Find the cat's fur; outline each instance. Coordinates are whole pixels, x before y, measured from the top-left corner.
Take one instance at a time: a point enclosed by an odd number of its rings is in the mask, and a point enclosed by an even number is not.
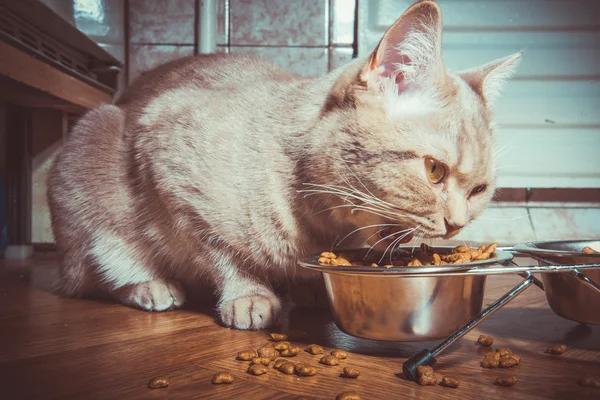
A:
[[[320,78],[304,80],[269,63],[242,56],[218,55],[192,57],[162,65],[134,82],[113,105],[104,105],[88,113],[79,121],[49,173],[49,198],[55,239],[61,255],[61,289],[68,295],[86,295],[100,290],[125,304],[147,310],[161,311],[183,305],[184,292],[180,282],[201,276],[211,281],[219,298],[218,314],[224,325],[242,329],[261,329],[273,323],[282,305],[270,286],[274,280],[303,275],[295,263],[298,257],[329,248],[336,239],[359,227],[388,223],[415,230],[420,237],[449,237],[482,212],[495,190],[494,140],[490,104],[518,61],[520,53],[464,73],[447,72],[441,60],[441,18],[438,6],[432,1],[418,1],[390,28],[373,54]],[[440,184],[432,184],[426,176],[423,157],[432,157],[448,165],[448,177]],[[378,227],[372,227],[353,234],[374,244]],[[486,183],[488,189],[470,197],[473,187]]]

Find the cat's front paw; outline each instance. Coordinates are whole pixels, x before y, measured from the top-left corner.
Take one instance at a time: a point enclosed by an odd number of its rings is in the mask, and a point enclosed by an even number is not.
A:
[[[165,311],[180,307],[185,303],[185,290],[180,282],[172,281],[163,281],[155,280],[138,284],[128,285],[118,289],[115,295],[120,302],[131,307],[137,308],[148,311]]]
[[[281,302],[277,297],[273,296],[256,295],[252,296],[242,297],[224,302],[220,305],[218,310],[222,323],[227,327],[244,330],[258,330],[272,327],[275,323],[281,311]]]

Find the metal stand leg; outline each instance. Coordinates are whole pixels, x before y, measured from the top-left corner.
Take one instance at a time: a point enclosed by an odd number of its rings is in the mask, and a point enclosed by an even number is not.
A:
[[[413,380],[417,380],[417,367],[423,365],[434,365],[436,362],[435,356],[443,351],[449,346],[491,315],[500,308],[509,302],[521,293],[537,280],[530,272],[525,272],[526,279],[513,288],[503,296],[487,308],[479,315],[453,333],[449,338],[430,351],[426,349],[407,360],[403,365],[403,370],[404,376],[408,379]]]
[[[596,291],[596,292],[600,294],[600,285],[599,285],[587,276],[576,269],[573,269],[573,274],[589,287]]]

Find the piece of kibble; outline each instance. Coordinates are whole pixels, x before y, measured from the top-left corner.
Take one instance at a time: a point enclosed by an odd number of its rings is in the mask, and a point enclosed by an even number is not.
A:
[[[323,252],[319,255],[322,257],[330,259],[335,259],[338,257],[332,252]]]
[[[249,361],[256,357],[258,357],[258,353],[254,351],[250,350],[246,350],[248,351],[241,351],[237,353],[237,359],[243,361]]]
[[[417,380],[418,384],[422,386],[433,385],[437,385],[437,378],[432,367],[428,366],[417,366]]]
[[[148,388],[155,389],[164,388],[168,387],[170,382],[168,378],[160,377],[153,377],[148,383]]]
[[[494,242],[485,248],[482,252],[483,253],[491,254],[494,253],[498,246],[498,244]]]
[[[270,358],[273,360],[279,356],[279,352],[272,347],[265,347],[258,348],[257,353],[258,357],[261,357]]]
[[[407,266],[412,267],[423,266],[419,259],[415,258],[409,262]]]
[[[511,355],[513,354],[511,350],[507,348],[497,348],[496,351],[500,356],[500,357],[504,356]]]
[[[393,268],[395,266],[391,264],[387,264],[389,265],[384,265],[384,268],[389,269],[389,268]]]
[[[439,254],[436,253],[432,255],[433,259],[432,264],[435,265],[440,265],[442,261],[441,258]]]
[[[378,264],[374,263],[373,264],[372,262],[371,267],[378,267]]]
[[[295,371],[298,375],[303,376],[312,376],[316,375],[318,369],[307,364],[301,363],[295,365]]]
[[[288,361],[282,358],[278,358],[275,362],[273,366],[274,369],[279,369],[284,363],[288,363]]]
[[[581,386],[592,388],[600,389],[600,377],[596,376],[584,376],[578,380],[578,384]]]
[[[444,386],[451,388],[458,388],[460,381],[457,379],[449,377],[443,377],[442,382]]]
[[[470,247],[463,245],[459,245],[461,246],[458,246],[453,249],[453,253],[464,253],[469,251],[472,250]]]
[[[311,354],[316,355],[325,353],[323,347],[315,344],[311,344],[307,347],[306,351]]]
[[[332,261],[335,261],[332,259],[327,258],[323,257],[321,257],[318,259],[318,263],[322,265],[331,265]]]
[[[266,366],[268,366],[272,360],[271,358],[265,357],[256,357],[251,360],[251,364],[260,364]]]
[[[273,347],[275,350],[280,351],[286,350],[290,348],[291,345],[290,342],[286,341],[280,341],[282,342],[277,342]]]
[[[281,365],[279,366],[278,370],[283,373],[289,375],[290,375],[294,374],[295,370],[295,364],[288,361],[286,361]]]
[[[473,256],[473,261],[478,261],[485,260],[490,258],[490,253],[482,253],[480,254],[479,254],[474,257]]]
[[[587,254],[595,254],[599,253],[599,252],[592,248],[588,246],[587,246],[582,249],[582,253]]]
[[[340,360],[336,357],[332,355],[326,355],[322,357],[319,362],[322,364],[330,366],[340,365]]]
[[[567,349],[567,346],[563,344],[556,344],[552,346],[547,348],[545,352],[546,353],[554,355],[560,355],[564,353]]]
[[[360,372],[356,369],[348,367],[344,367],[343,372],[343,376],[348,378],[357,379],[360,374]]]
[[[299,347],[291,347],[289,348],[284,350],[280,352],[280,355],[283,357],[293,357],[299,354],[301,350],[301,348]]]
[[[356,392],[341,392],[343,393],[339,393],[336,397],[336,400],[361,400],[360,394]]]
[[[345,359],[348,357],[348,353],[345,351],[340,349],[336,349],[332,351],[329,353],[339,359]]]
[[[487,368],[496,368],[499,366],[500,354],[501,353],[495,352],[487,352],[484,359],[482,362],[482,367]]]
[[[511,386],[515,385],[518,381],[518,377],[514,375],[512,376],[500,377],[496,378],[495,383],[500,386],[510,387]]]
[[[270,336],[273,341],[277,342],[286,341],[288,338],[289,337],[285,334],[275,333],[271,333]]]
[[[346,259],[342,257],[338,257],[337,259],[333,260],[332,261],[331,265],[338,266],[351,266],[352,264]]]
[[[506,356],[501,356],[499,360],[499,367],[502,368],[510,368],[512,367],[520,364],[520,357],[515,355],[504,355]]]
[[[234,380],[234,376],[227,372],[217,372],[213,377],[211,381],[214,384],[231,384]]]
[[[248,369],[247,372],[253,375],[257,376],[261,375],[266,374],[268,370],[264,365],[260,364],[251,364]]]
[[[490,346],[493,344],[494,340],[492,336],[482,335],[480,335],[477,341],[480,345],[485,346]]]

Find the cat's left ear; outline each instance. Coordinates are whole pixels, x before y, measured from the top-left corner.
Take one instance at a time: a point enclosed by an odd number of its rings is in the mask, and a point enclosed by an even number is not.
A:
[[[421,85],[428,83],[433,84],[444,75],[444,69],[441,52],[442,36],[442,21],[441,12],[435,1],[421,1],[415,3],[388,29],[372,54],[368,62],[363,68],[360,78],[371,89],[380,90],[381,78],[392,78],[394,83],[398,84],[398,92],[402,93],[412,84]]]
[[[482,96],[488,105],[492,104],[499,96],[506,83],[515,73],[524,50],[501,59],[497,60],[476,68],[458,73],[471,87],[474,91]]]

